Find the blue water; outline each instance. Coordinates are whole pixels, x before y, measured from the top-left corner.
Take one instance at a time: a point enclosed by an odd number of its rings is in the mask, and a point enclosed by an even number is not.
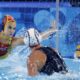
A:
[[[11,66],[7,66],[5,63],[6,67],[5,68],[3,64],[3,67],[0,67],[0,80],[80,80],[79,78],[80,74],[80,62],[78,59],[77,61],[74,59],[64,59],[68,67],[69,71],[67,74],[53,73],[53,75],[49,76],[42,74],[40,74],[34,77],[31,77],[27,75],[27,67],[21,64],[22,65],[16,64],[15,65],[15,66],[10,63],[8,63],[12,65]]]
[[[69,72],[66,74],[54,73],[50,76],[49,76],[42,74],[38,74],[37,76],[33,77],[28,76],[27,71],[27,64],[26,62],[28,58],[28,54],[29,55],[31,50],[29,50],[31,49],[27,47],[29,46],[26,46],[22,45],[24,46],[19,46],[12,50],[11,54],[6,58],[5,59],[1,59],[0,62],[0,80],[80,80],[79,78],[80,74],[80,60],[74,59],[64,59],[65,62],[68,68]],[[23,36],[25,32],[25,30],[23,29],[15,35],[17,36],[15,37],[22,36]]]

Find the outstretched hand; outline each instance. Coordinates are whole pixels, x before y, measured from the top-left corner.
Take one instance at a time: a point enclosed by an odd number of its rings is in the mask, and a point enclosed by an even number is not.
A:
[[[56,29],[57,31],[56,21],[55,20],[51,22],[51,27],[50,28],[55,31]]]
[[[54,21],[51,23],[51,27],[47,30],[46,31],[41,33],[42,38],[45,39],[47,38],[54,33],[58,31],[56,25],[56,21]]]

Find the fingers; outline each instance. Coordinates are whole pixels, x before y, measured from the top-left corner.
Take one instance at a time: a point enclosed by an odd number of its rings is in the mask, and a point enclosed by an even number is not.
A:
[[[57,29],[56,25],[56,21],[55,20],[51,22],[51,29],[52,27],[55,31]]]

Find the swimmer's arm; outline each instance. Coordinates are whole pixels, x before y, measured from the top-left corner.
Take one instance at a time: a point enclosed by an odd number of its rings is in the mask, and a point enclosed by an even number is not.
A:
[[[24,38],[22,37],[18,38],[14,38],[12,41],[11,47],[13,48],[20,45],[24,45]]]
[[[54,21],[53,20],[52,27],[48,30],[47,30],[44,32],[40,33],[42,38],[42,39],[46,39],[52,34],[55,32],[57,32],[56,26],[56,22]]]
[[[40,33],[41,36],[43,40],[48,38],[52,33],[57,32],[56,25],[55,26],[55,21],[53,21],[52,28],[48,30],[47,30],[44,32]],[[22,45],[26,44],[28,40],[26,38],[22,37],[20,38],[14,38],[12,42],[12,47],[19,46],[17,45]],[[26,39],[26,40],[25,41],[25,39]]]

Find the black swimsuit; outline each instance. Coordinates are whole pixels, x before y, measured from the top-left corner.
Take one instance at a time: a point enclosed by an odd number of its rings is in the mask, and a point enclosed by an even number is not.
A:
[[[39,72],[42,73],[46,73],[44,74],[50,75],[55,72],[66,71],[67,72],[66,66],[63,60],[58,54],[58,53],[51,48],[49,47],[42,47],[38,49],[41,50],[42,50],[47,57],[46,63],[45,64]]]

